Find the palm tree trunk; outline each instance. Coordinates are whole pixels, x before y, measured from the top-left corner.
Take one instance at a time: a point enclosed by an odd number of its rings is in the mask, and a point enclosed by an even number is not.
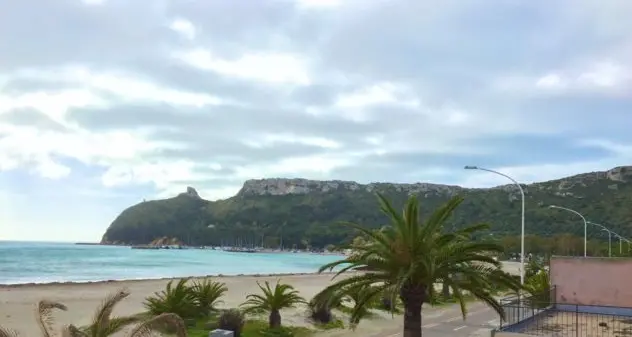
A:
[[[272,328],[279,328],[281,325],[281,316],[279,310],[272,310],[269,316],[269,327]]]
[[[448,286],[446,282],[444,280],[442,283],[442,295],[445,300],[449,299],[450,297],[450,291]]]
[[[400,297],[404,305],[404,326],[403,337],[422,337],[422,315],[421,317],[422,306],[426,298],[426,287],[420,286],[404,286],[400,292]]]
[[[404,322],[404,326],[403,337],[422,337],[422,318],[421,314],[422,302],[416,303],[405,303]]]

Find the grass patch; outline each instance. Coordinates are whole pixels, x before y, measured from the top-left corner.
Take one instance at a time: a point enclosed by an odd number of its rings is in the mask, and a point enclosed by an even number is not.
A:
[[[240,337],[309,337],[314,331],[305,327],[283,327],[278,331],[268,329],[268,322],[263,320],[247,320],[241,333]],[[190,326],[188,328],[188,337],[208,337],[209,332],[216,328],[214,324],[214,320],[211,317],[199,320]]]
[[[314,325],[317,329],[322,330],[327,330],[344,329],[345,327],[344,321],[339,319],[336,319],[328,323],[314,323]]]

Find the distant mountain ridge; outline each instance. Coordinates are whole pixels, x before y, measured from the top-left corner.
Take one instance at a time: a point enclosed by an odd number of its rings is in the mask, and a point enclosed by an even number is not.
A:
[[[400,192],[415,193],[436,192],[452,195],[464,189],[460,186],[425,183],[399,184],[393,183],[375,183],[363,184],[353,181],[331,180],[323,181],[298,178],[268,178],[266,179],[255,179],[247,180],[237,195],[268,195],[272,196],[277,195],[297,194],[320,193],[326,193],[342,189],[350,191],[356,191],[363,190],[367,192],[377,192],[387,187],[391,187]]]
[[[455,185],[424,183],[389,183],[375,182],[363,184],[354,181],[332,180],[312,180],[300,178],[267,178],[265,179],[251,179],[246,181],[237,195],[271,195],[304,194],[317,192],[324,193],[340,189],[355,191],[363,189],[369,192],[379,191],[386,185],[394,187],[399,191],[412,193],[441,192],[453,195],[463,190],[508,189],[514,189],[514,184],[505,184],[490,188],[466,188]],[[580,174],[564,178],[543,182],[538,182],[531,184],[521,184],[525,186],[537,187],[541,185],[547,185],[556,181],[562,182],[559,189],[567,189],[570,182],[581,183],[588,183],[597,180],[607,179],[617,182],[627,182],[632,181],[632,166],[621,166],[605,171],[599,171]]]
[[[341,244],[352,239],[355,234],[337,223],[341,221],[355,221],[376,229],[386,221],[377,209],[375,193],[381,192],[400,205],[410,194],[418,194],[424,211],[430,211],[454,195],[464,195],[465,200],[452,221],[455,227],[475,222],[489,222],[497,235],[513,235],[517,233],[520,214],[519,192],[513,184],[507,184],[492,188],[464,188],[459,186],[423,183],[406,184],[380,183],[361,184],[353,181],[322,181],[303,179],[272,178],[247,180],[236,196],[213,202],[202,199],[192,187],[174,198],[144,202],[130,207],[122,212],[110,225],[103,237],[102,243],[144,244],[161,237],[176,238],[188,244],[215,244],[240,242],[265,243],[273,246],[283,239],[284,244],[304,245],[308,242],[313,245]],[[543,206],[554,204],[571,208],[581,212],[596,222],[612,223],[613,230],[632,232],[632,210],[628,206],[632,201],[632,166],[620,166],[607,171],[586,173],[549,181],[522,185],[526,193],[528,231],[539,236],[563,232],[582,235],[583,231],[571,214],[551,210]]]

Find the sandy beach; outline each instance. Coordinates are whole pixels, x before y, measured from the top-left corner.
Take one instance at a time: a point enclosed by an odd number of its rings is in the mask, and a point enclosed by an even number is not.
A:
[[[55,312],[56,322],[59,326],[71,323],[79,326],[89,322],[96,308],[101,302],[105,295],[121,288],[130,289],[131,295],[116,307],[114,315],[130,315],[144,311],[143,302],[146,297],[164,289],[169,279],[160,280],[138,280],[83,283],[32,284],[26,285],[0,286],[0,323],[3,327],[18,330],[22,336],[38,335],[39,331],[34,319],[35,315],[35,305],[39,300],[44,299],[60,302],[68,307],[68,312]],[[224,303],[221,307],[236,307],[243,302],[248,294],[259,291],[256,285],[257,281],[262,282],[266,281],[275,282],[279,279],[296,287],[304,298],[309,299],[331,282],[332,274],[306,274],[298,275],[250,276],[212,277],[213,280],[225,282],[229,290],[223,298]],[[300,326],[309,324],[304,307],[283,312],[283,324]],[[400,320],[395,321],[388,316],[389,323],[394,324]],[[374,331],[369,325],[364,328]],[[383,320],[379,319],[377,323]]]
[[[0,286],[0,325],[20,332],[22,336],[30,336],[39,334],[39,330],[34,320],[36,303],[42,299],[60,302],[68,306],[68,311],[55,313],[57,326],[68,324],[83,325],[89,322],[96,308],[107,294],[122,288],[128,289],[132,294],[115,309],[114,315],[130,315],[144,311],[143,302],[145,298],[164,289],[170,279],[150,280],[111,281],[87,283],[61,283],[16,285]],[[294,286],[304,298],[309,299],[331,283],[332,274],[297,274],[299,275],[235,276],[212,277],[213,280],[224,282],[229,290],[222,299],[224,303],[221,307],[225,308],[236,307],[245,300],[246,295],[259,291],[256,285],[257,281],[262,282],[266,281],[275,282],[279,279]],[[375,319],[364,321],[356,331],[324,332],[329,336],[343,336],[368,335],[390,330],[401,325],[401,318],[385,314]],[[282,313],[283,323],[287,325],[304,326],[309,325],[305,307],[289,310]],[[517,263],[509,262],[504,267],[511,273],[517,273]]]

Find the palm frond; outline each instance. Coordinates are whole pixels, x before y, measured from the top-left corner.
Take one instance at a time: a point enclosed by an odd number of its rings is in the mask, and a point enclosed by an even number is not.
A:
[[[130,295],[130,292],[126,289],[121,289],[117,291],[106,296],[99,307],[97,309],[91,325],[97,331],[104,329],[109,325],[110,317],[115,306],[121,301]]]
[[[439,233],[446,221],[454,212],[463,201],[464,199],[460,196],[455,196],[446,203],[436,210],[430,217],[423,227],[419,235],[427,239],[431,239],[434,233]]]
[[[65,311],[68,309],[64,304],[47,300],[43,300],[38,303],[37,312],[37,318],[38,324],[41,330],[44,337],[51,337],[55,334],[52,333],[53,328],[54,320],[52,316],[52,311],[55,309]]]
[[[75,326],[71,324],[72,325],[65,326],[62,330],[62,337],[88,337],[87,333],[82,331]]]
[[[130,332],[129,337],[151,337],[153,333],[160,327],[169,327],[169,330],[174,332],[175,336],[180,337],[186,337],[187,333],[186,326],[182,318],[175,314],[171,313],[165,313],[151,318],[141,323]]]
[[[138,315],[133,316],[119,317],[110,318],[107,326],[103,327],[98,331],[101,336],[109,336],[113,335],[117,333],[126,327],[130,325],[135,324],[142,321],[144,319]]]
[[[11,329],[0,327],[0,337],[19,337],[19,335],[17,331]]]

